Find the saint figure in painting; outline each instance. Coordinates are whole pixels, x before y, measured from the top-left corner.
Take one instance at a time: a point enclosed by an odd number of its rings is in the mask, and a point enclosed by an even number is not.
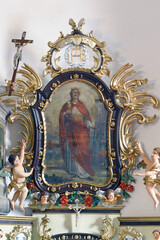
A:
[[[68,173],[75,175],[81,178],[87,178],[95,175],[91,168],[90,142],[90,132],[91,120],[89,112],[84,104],[80,100],[79,102],[79,97],[80,93],[78,88],[72,88],[70,94],[71,100],[64,104],[60,112],[59,119],[59,131],[60,143],[62,151],[62,155],[64,160],[66,169]]]

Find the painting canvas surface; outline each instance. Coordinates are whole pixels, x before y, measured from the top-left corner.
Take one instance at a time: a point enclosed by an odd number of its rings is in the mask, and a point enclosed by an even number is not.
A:
[[[44,163],[46,167],[45,172],[45,179],[50,184],[56,184],[74,181],[80,181],[88,183],[94,181],[95,184],[101,185],[105,185],[110,178],[110,174],[108,169],[107,152],[108,147],[107,136],[107,125],[109,113],[104,103],[103,103],[100,95],[96,88],[84,81],[78,81],[70,82],[68,81],[55,92],[52,97],[52,101],[48,105],[45,111],[47,135],[46,154]],[[71,92],[75,89],[78,93],[78,103],[74,105],[72,103],[72,99]]]

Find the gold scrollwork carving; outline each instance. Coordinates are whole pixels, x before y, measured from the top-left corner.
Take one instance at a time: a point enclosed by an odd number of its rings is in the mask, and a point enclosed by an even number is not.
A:
[[[47,55],[43,56],[41,60],[42,62],[46,62],[46,67],[44,71],[43,72],[43,76],[50,74],[52,78],[61,73],[75,69],[78,70],[82,70],[91,72],[96,75],[100,77],[105,74],[109,77],[110,71],[108,68],[108,62],[112,61],[112,58],[108,55],[107,54],[104,48],[107,44],[104,42],[100,42],[94,37],[93,36],[93,31],[92,31],[87,35],[81,34],[80,30],[82,26],[85,23],[84,19],[79,20],[78,26],[75,23],[73,19],[69,19],[69,23],[72,27],[73,31],[70,36],[68,33],[65,37],[61,31],[61,33],[60,37],[54,43],[50,42],[48,42],[48,47],[49,45],[50,49],[47,53]],[[86,56],[85,48],[86,46],[92,50],[93,52],[93,58],[94,66],[88,69],[89,68],[82,68],[81,65],[77,67],[77,65],[74,66],[73,60],[74,58],[78,58],[81,63],[86,61],[87,57]],[[71,67],[66,69],[64,69],[60,65],[61,56],[56,57],[58,52],[59,54],[61,50],[67,46],[70,46],[70,52],[72,53],[67,52],[67,61],[71,62]],[[78,30],[80,31],[76,32],[73,32]],[[84,23],[80,25],[79,23]]]
[[[107,215],[104,220],[103,218],[102,224],[103,222],[104,226],[104,227],[106,229],[102,230],[103,235],[102,233],[101,238],[103,240],[109,240],[113,238],[115,230],[114,231],[114,227],[112,223],[111,224],[111,220]]]
[[[30,106],[34,104],[36,100],[36,90],[40,89],[42,87],[42,83],[40,78],[36,72],[29,66],[27,64],[23,64],[25,65],[21,67],[23,68],[19,70],[18,73],[22,75],[23,78],[17,78],[16,81],[16,90],[12,93],[12,97],[9,97],[7,92],[0,94],[0,98],[2,102],[7,103],[12,107],[12,111],[14,112],[21,111],[25,111]]]
[[[30,239],[29,238],[31,235],[31,230],[28,229],[28,228],[21,225],[18,225],[14,227],[12,231],[8,234],[6,234],[6,236],[8,240],[10,239],[15,240],[17,239],[19,234],[23,233],[25,235],[26,239]]]
[[[22,111],[17,112],[13,112],[10,116],[9,115],[8,122],[12,124],[15,120],[19,122],[22,126],[24,130],[19,132],[19,133],[23,135],[23,139],[24,138],[26,142],[26,146],[25,157],[24,165],[30,165],[33,159],[33,153],[34,135],[34,128],[32,119],[30,111],[26,109],[23,113]],[[17,146],[11,150],[11,152],[16,153],[20,151],[20,147],[19,145]],[[29,163],[26,161],[29,160]]]
[[[130,236],[137,240],[142,240],[142,234],[141,233],[137,233],[132,227],[127,227],[126,230],[122,230],[122,231],[118,233],[120,235],[120,239],[123,240],[125,240],[127,236]]]
[[[113,177],[112,180],[113,184],[114,183],[117,181],[117,177]]]
[[[0,94],[0,100],[6,104],[11,108],[12,112],[8,119],[9,122],[13,124],[16,119],[21,124],[24,130],[18,133],[22,134],[26,142],[26,146],[25,159],[29,159],[29,163],[25,162],[24,163],[31,166],[31,162],[33,158],[34,131],[33,122],[33,121],[31,113],[29,109],[29,106],[33,106],[36,101],[37,97],[36,91],[42,87],[42,83],[40,78],[32,68],[26,64],[24,64],[20,70],[18,72],[22,76],[16,79],[16,87],[17,85],[15,92],[14,90],[11,97],[9,97],[7,92]],[[20,150],[20,146],[17,146],[11,151],[16,153]]]
[[[111,99],[109,98],[110,99],[105,99],[105,104],[112,110],[114,110],[114,107]]]
[[[41,222],[39,226],[39,235],[40,239],[45,240],[51,240],[51,233],[50,235],[51,228],[47,229],[46,230],[47,226],[47,225],[50,221],[48,217],[47,216],[46,214],[41,220]]]
[[[138,92],[136,88],[142,85],[147,83],[147,79],[142,80],[136,79],[127,79],[135,72],[132,68],[131,70],[132,64],[127,64],[120,68],[117,72],[113,77],[111,81],[111,89],[117,91],[116,99],[119,105],[124,109],[120,121],[120,150],[121,158],[123,166],[127,168],[135,165],[136,161],[137,152],[137,148],[134,141],[130,141],[133,136],[132,126],[136,120],[139,124],[152,122],[156,119],[156,115],[149,117],[144,115],[141,111],[143,110],[142,107],[144,104],[149,103],[153,104],[154,109],[159,107],[159,102],[157,98],[145,92],[139,91]]]

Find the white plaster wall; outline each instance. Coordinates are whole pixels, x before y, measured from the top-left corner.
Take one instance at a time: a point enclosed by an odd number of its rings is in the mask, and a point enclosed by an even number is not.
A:
[[[55,235],[61,233],[88,233],[97,235],[101,235],[102,234],[102,230],[105,230],[105,226],[102,221],[105,219],[106,215],[105,213],[95,214],[97,213],[89,213],[87,214],[82,211],[79,218],[77,226],[76,225],[76,217],[75,213],[65,213],[67,214],[61,213],[57,213],[47,214],[47,216],[49,220],[47,227],[52,229],[50,233],[52,234],[50,235]],[[109,215],[112,223],[114,224],[115,230],[115,235],[116,235],[118,231],[119,223],[117,219],[119,216],[119,214],[114,214],[114,213]],[[37,225],[39,225],[41,220],[44,216],[44,214],[43,213],[39,214],[35,213],[34,217],[38,219]],[[113,239],[116,240],[116,238]]]
[[[126,0],[83,0],[79,1],[75,0],[13,0],[0,1],[0,84],[5,86],[5,79],[11,79],[13,63],[13,57],[15,53],[15,49],[14,44],[10,42],[12,38],[19,38],[24,30],[27,32],[27,38],[34,40],[34,43],[26,46],[23,51],[23,62],[28,64],[41,76],[46,64],[40,62],[42,56],[44,56],[49,49],[47,45],[48,41],[55,41],[59,36],[59,30],[66,34],[71,32],[71,28],[68,24],[68,21],[71,16],[77,23],[83,16],[87,22],[83,27],[83,32],[88,34],[92,29],[95,37],[101,41],[106,41],[107,45],[106,49],[113,58],[113,62],[108,65],[111,70],[111,76],[122,66],[128,62],[133,64],[137,73],[136,76],[140,78],[149,78],[148,85],[143,89],[159,98],[160,88],[160,18],[160,0],[136,0],[132,1]],[[160,216],[160,208],[154,211],[152,201],[146,192],[143,183],[142,178],[138,177],[135,185],[135,190],[122,212],[122,216]],[[150,108],[146,111],[150,115],[157,114],[158,117],[154,124],[138,126],[135,137],[142,142],[148,155],[150,155],[153,147],[160,146],[160,110]],[[18,128],[16,133],[8,131],[7,148],[9,148],[16,143],[10,141],[13,135],[16,139],[18,136]],[[110,84],[110,79],[105,78],[106,83]],[[46,83],[48,78],[47,76],[43,81]]]

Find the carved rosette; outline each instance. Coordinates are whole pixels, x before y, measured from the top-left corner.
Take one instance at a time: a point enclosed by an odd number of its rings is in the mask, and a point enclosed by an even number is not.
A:
[[[159,108],[159,102],[157,98],[145,92],[139,91],[138,92],[137,88],[147,83],[147,79],[140,80],[138,79],[127,79],[135,72],[132,68],[131,70],[132,64],[127,64],[120,68],[117,72],[113,77],[111,81],[111,89],[117,92],[116,98],[118,103],[125,110],[123,110],[120,122],[120,151],[122,164],[126,168],[132,167],[136,162],[136,157],[138,153],[137,148],[135,144],[136,142],[131,140],[134,134],[133,127],[135,122],[141,124],[146,123],[150,123],[154,121],[156,117],[156,115],[150,117],[145,115],[143,112],[143,108],[146,103],[152,103],[154,108]]]

